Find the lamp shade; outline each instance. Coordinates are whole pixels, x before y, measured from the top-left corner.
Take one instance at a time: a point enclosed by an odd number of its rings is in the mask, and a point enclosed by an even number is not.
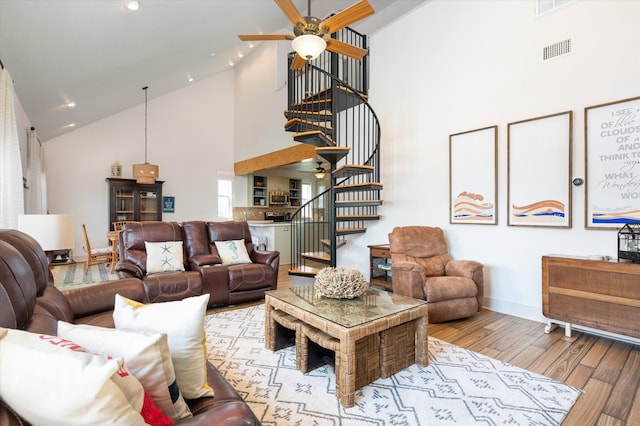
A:
[[[141,164],[133,164],[133,176],[138,184],[153,184],[159,176],[159,169],[158,165],[151,164],[147,162]]]
[[[292,44],[293,49],[303,58],[307,60],[311,60],[317,58],[326,48],[326,43],[324,39],[318,36],[311,34],[304,34],[293,39]]]
[[[71,249],[74,247],[74,219],[72,214],[26,214],[18,216],[18,229],[34,238],[40,244],[44,251],[49,251]]]

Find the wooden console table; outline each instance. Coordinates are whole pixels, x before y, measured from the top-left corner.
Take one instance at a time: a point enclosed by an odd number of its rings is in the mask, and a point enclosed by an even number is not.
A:
[[[553,324],[554,320],[566,323],[565,335],[571,337],[571,323],[640,339],[640,264],[628,263],[620,263],[613,261],[596,261],[581,257],[557,256],[542,256],[542,294],[543,314],[550,320],[544,331],[548,333],[558,326]]]

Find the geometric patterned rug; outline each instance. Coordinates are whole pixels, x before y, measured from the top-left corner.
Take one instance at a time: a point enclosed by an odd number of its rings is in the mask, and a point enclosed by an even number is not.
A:
[[[244,398],[264,425],[346,425],[350,426],[371,425],[559,425],[580,395],[581,390],[540,375],[430,337],[429,342],[429,364],[426,368],[414,365],[386,379],[379,379],[356,391],[356,405],[350,408],[342,408],[335,395],[335,374],[332,366],[326,365],[305,374],[295,369],[295,348],[291,347],[272,352],[264,347],[264,304],[252,307],[213,314],[205,318],[209,359]]]

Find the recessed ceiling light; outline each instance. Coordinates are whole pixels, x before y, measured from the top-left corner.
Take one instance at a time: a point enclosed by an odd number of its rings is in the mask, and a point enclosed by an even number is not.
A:
[[[242,58],[244,56],[242,52],[238,52],[238,58]]]
[[[230,61],[228,62],[229,66],[233,67],[234,66],[234,62]]]
[[[216,56],[216,53],[210,53],[209,56],[212,57]]]
[[[254,46],[253,42],[252,44],[251,42],[248,46],[250,47],[248,48],[253,48]]]
[[[76,126],[76,124],[74,123],[70,123],[68,124],[64,127],[72,128]]]
[[[140,2],[138,1],[127,1],[126,4],[126,8],[131,11],[136,11],[138,10],[140,6]]]
[[[194,78],[190,76],[188,78],[188,82],[193,82]]]
[[[76,103],[74,101],[70,101],[66,103],[66,106],[70,108],[72,108],[76,106]]]

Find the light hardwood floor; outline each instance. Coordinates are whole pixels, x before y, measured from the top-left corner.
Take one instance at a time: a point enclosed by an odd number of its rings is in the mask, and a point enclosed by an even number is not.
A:
[[[488,356],[577,387],[584,391],[562,424],[566,426],[589,425],[613,426],[626,425],[640,425],[640,346],[574,330],[571,338],[564,337],[564,329],[560,328],[548,334],[543,333],[545,324],[487,310],[484,310],[473,317],[441,324],[429,324],[429,335]],[[312,278],[288,275],[285,266],[280,267],[278,288],[287,288],[292,285],[314,283]]]

